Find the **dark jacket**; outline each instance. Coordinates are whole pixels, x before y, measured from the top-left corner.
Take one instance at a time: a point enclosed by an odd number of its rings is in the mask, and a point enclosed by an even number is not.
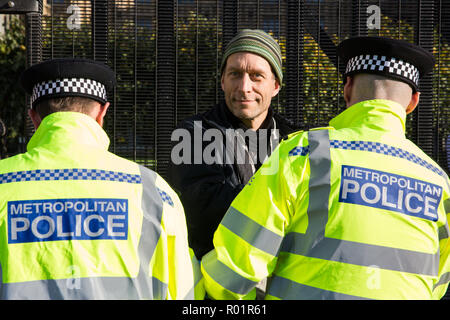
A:
[[[263,157],[258,156],[251,161],[248,155],[248,150],[252,150],[247,142],[244,147],[244,139],[240,139],[236,136],[227,135],[227,130],[246,129],[242,122],[231,113],[223,102],[205,113],[195,115],[184,120],[178,125],[177,129],[185,129],[189,132],[191,159],[190,163],[175,164],[172,154],[169,170],[168,180],[171,185],[179,194],[185,210],[188,229],[189,243],[199,259],[213,248],[213,235],[229,206],[237,195],[264,161]],[[218,129],[223,137],[220,149],[223,154],[213,153],[219,158],[212,164],[206,164],[203,160],[198,164],[201,157],[199,146],[195,147],[193,140],[196,133],[198,138],[201,126],[202,137],[207,129]],[[267,139],[268,152],[270,155],[270,136],[274,137],[273,127],[278,129],[280,139],[295,130],[295,126],[269,108],[269,113],[261,128],[269,129],[272,134],[262,135],[263,130],[257,130],[258,136],[258,144],[260,139]],[[201,141],[201,152],[207,151],[206,147],[212,143],[211,141]],[[245,154],[245,161],[237,161],[238,153]],[[277,140],[272,146],[272,150],[278,144]],[[232,144],[230,139],[234,139],[234,145]],[[233,146],[235,152],[231,152]],[[225,158],[228,153],[229,159]],[[233,160],[229,160],[233,155]]]

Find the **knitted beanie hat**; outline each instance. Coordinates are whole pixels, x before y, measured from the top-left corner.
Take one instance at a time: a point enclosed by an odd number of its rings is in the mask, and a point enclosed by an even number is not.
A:
[[[222,60],[220,72],[222,73],[226,63],[227,58],[231,55],[238,52],[250,52],[261,56],[266,59],[273,69],[278,80],[281,86],[283,77],[282,68],[282,56],[280,47],[273,37],[261,30],[253,29],[243,29],[230,41],[226,48]]]

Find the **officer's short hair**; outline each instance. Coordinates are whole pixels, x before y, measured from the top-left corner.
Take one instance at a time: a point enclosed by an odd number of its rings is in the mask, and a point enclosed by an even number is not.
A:
[[[92,99],[84,97],[74,96],[69,96],[67,97],[53,98],[45,99],[41,101],[36,104],[35,109],[39,115],[41,119],[55,112],[68,111],[78,112],[86,114],[90,113],[94,107],[98,105],[98,102]]]

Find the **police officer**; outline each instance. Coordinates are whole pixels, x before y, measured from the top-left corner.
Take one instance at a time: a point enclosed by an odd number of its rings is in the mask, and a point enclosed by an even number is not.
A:
[[[266,176],[260,170],[232,203],[214,236],[215,249],[202,258],[202,270],[208,295],[216,299],[253,298],[255,285],[260,279],[270,275],[266,299],[440,299],[444,294],[450,280],[450,250],[448,221],[450,210],[450,189],[448,176],[435,162],[404,136],[406,114],[412,112],[419,102],[418,79],[433,69],[434,59],[428,52],[415,45],[402,41],[376,37],[360,37],[346,40],[339,45],[338,52],[346,65],[344,95],[348,108],[332,120],[329,127],[292,134],[262,167],[279,163],[278,173]]]
[[[104,64],[84,59],[54,59],[32,66],[22,74],[21,84],[32,97],[32,107],[29,114],[37,130],[29,141],[26,153],[0,161],[0,298],[5,299],[187,299],[202,298],[202,286],[199,267],[188,246],[186,224],[182,206],[177,196],[165,181],[155,172],[108,152],[109,140],[101,125],[109,105],[106,95],[115,85],[115,73]]]

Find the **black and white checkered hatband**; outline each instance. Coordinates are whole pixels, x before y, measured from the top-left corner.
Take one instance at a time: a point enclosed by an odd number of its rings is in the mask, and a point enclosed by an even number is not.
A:
[[[363,72],[363,70],[380,72],[388,75],[390,74],[399,77],[403,77],[413,82],[418,87],[419,76],[419,72],[417,68],[413,65],[409,63],[399,59],[391,58],[387,58],[386,56],[372,55],[359,55],[352,58],[348,61],[345,74],[348,74],[355,71]]]
[[[106,89],[104,85],[94,80],[81,78],[62,78],[64,79],[59,79],[47,81],[42,82],[34,86],[31,99],[32,104],[41,97],[53,95],[58,96],[64,96],[64,94],[71,95],[70,93],[76,93],[82,96],[91,97],[96,100],[107,101]]]

